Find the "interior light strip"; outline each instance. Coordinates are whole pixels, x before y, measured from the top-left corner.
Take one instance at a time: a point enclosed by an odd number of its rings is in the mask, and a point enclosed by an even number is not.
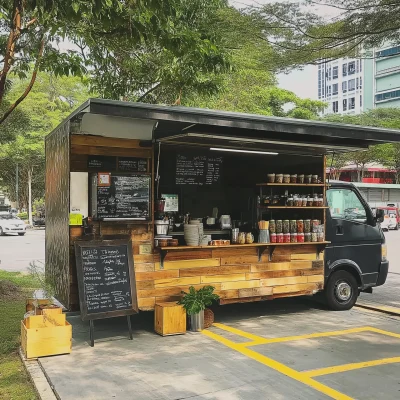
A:
[[[234,149],[224,148],[210,148],[210,150],[217,151],[234,152],[241,153],[256,154],[273,155],[277,155],[280,153],[274,152],[257,151],[247,150]]]

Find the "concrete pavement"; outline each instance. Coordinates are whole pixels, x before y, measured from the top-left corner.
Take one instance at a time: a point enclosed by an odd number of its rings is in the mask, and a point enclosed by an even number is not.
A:
[[[39,361],[58,397],[63,400],[100,400],[113,399],[158,400],[199,399],[236,400],[267,400],[296,399],[307,400],[334,399],[348,400],[398,399],[400,387],[400,319],[373,312],[356,309],[345,312],[329,312],[314,303],[283,299],[268,302],[223,306],[214,309],[217,324],[201,333],[162,337],[153,332],[154,314],[149,312],[132,317],[135,338],[131,341],[127,339],[126,318],[95,321],[95,345],[92,349],[88,343],[89,335],[87,322],[82,322],[78,316],[69,318],[73,326],[73,349],[70,355],[43,358]]]
[[[44,263],[45,259],[45,231],[42,227],[37,229],[30,229],[26,231],[26,235],[22,237],[15,235],[0,236],[0,269],[16,272],[22,272],[27,271],[30,261],[38,260]]]

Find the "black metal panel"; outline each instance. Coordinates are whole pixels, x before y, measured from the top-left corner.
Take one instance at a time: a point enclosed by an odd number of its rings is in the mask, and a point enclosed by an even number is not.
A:
[[[69,191],[70,175],[69,171],[70,163],[70,147],[69,130],[70,124],[68,120],[64,125],[59,126],[52,134],[46,137],[46,251],[46,276],[56,288],[56,297],[65,307],[69,308],[70,281],[69,276]]]

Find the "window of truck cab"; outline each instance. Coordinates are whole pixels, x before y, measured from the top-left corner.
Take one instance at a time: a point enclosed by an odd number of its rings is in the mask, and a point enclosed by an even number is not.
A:
[[[357,195],[354,191],[348,188],[332,188],[327,191],[327,199],[328,205],[330,210],[331,218],[335,219],[339,219],[351,221],[358,223],[366,224],[368,219],[366,210],[364,206]]]

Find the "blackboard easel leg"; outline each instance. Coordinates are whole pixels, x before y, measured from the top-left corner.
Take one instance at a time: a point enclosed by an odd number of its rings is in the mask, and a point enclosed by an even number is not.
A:
[[[94,347],[94,321],[92,320],[90,320],[90,346],[93,347]]]
[[[131,319],[129,314],[127,317],[127,318],[129,333],[129,340],[133,340],[132,330],[131,323]]]

